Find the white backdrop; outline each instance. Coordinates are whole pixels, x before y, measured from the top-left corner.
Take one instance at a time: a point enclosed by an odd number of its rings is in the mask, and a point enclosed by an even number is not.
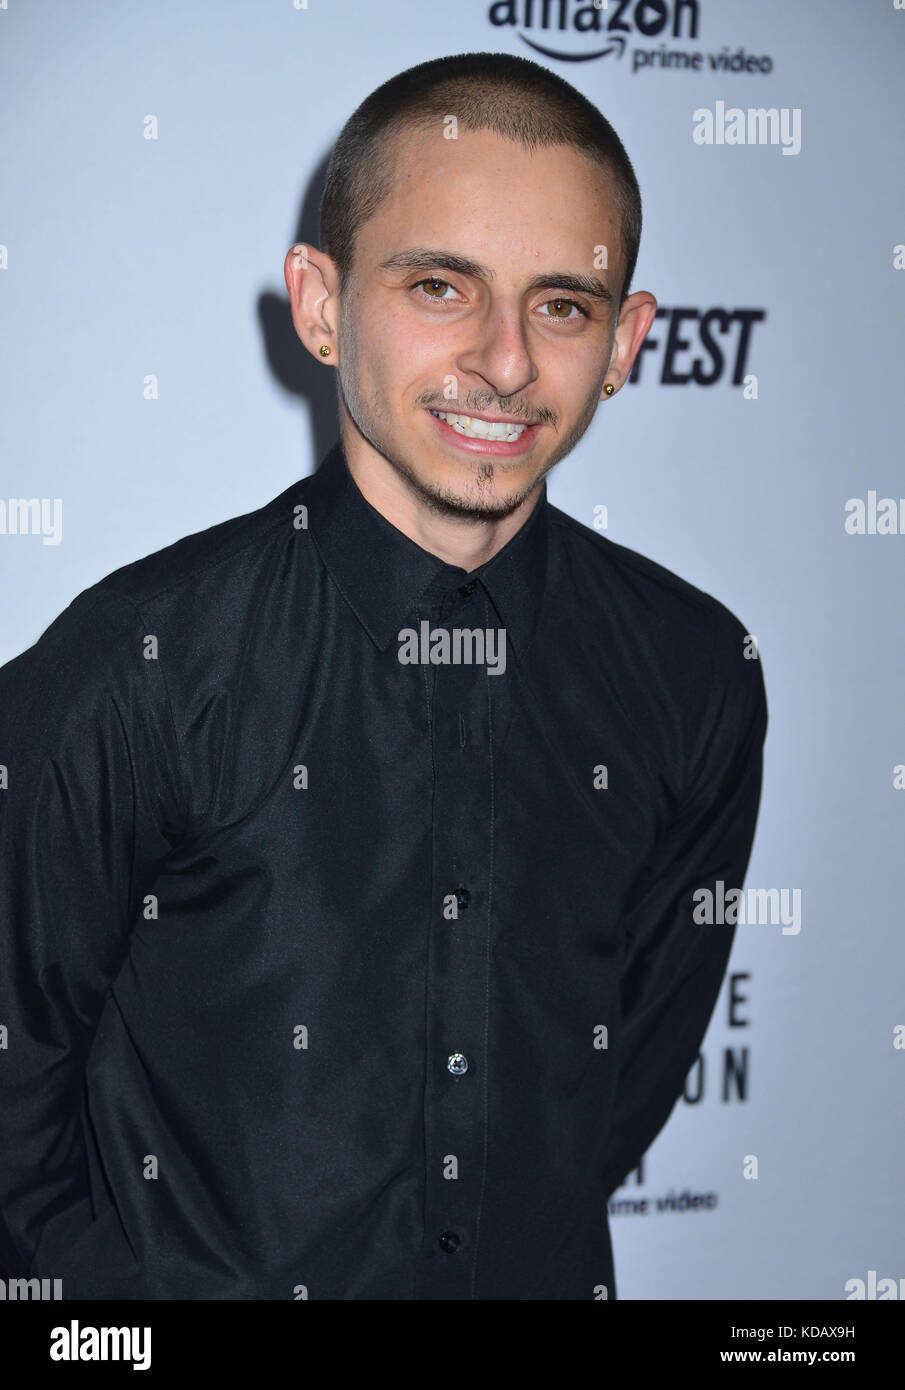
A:
[[[606,507],[607,532],[726,602],[758,638],[770,708],[762,810],[747,885],[801,892],[800,931],[767,924],[739,926],[728,977],[688,1093],[645,1159],[642,1184],[627,1182],[611,1220],[620,1298],[845,1299],[848,1280],[905,1276],[905,1051],[894,1030],[904,1024],[901,849],[905,802],[902,619],[905,506],[893,529],[881,499],[903,497],[905,197],[901,136],[905,103],[905,11],[893,0],[612,0],[599,11],[579,0],[459,0],[454,7],[411,0],[167,0],[150,6],[11,0],[0,3],[0,111],[4,140],[0,234],[0,405],[0,663],[27,647],[76,593],[117,567],[227,517],[259,507],[314,466],[337,434],[332,378],[294,341],[282,280],[282,257],[294,239],[314,240],[324,160],[347,115],[385,77],[440,53],[491,49],[537,58],[585,92],[618,129],[641,183],[646,222],[634,288],[654,292],[662,308],[637,374],[549,478],[550,500],[590,526]],[[800,126],[799,144],[698,144],[693,133],[718,108],[774,107]],[[14,535],[9,500],[45,499],[45,515]],[[853,535],[844,523],[873,492],[880,521]],[[723,1093],[726,1052],[746,1079]],[[158,399],[144,399],[148,375],[159,379]]]

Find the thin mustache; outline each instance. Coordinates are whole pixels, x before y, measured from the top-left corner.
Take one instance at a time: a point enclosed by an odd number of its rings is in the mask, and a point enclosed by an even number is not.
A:
[[[444,401],[440,402],[424,402],[424,408],[455,414],[500,414],[526,424],[555,424],[556,418],[555,413],[546,408],[541,408],[530,415],[525,414],[518,410],[498,403],[492,404],[464,403],[460,401]]]

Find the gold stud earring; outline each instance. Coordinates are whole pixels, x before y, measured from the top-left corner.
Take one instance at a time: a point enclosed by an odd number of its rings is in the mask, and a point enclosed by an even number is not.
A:
[[[611,383],[607,383],[604,387],[604,392],[608,397],[612,395],[615,390],[615,386]]]
[[[326,345],[322,345],[319,350],[321,356],[325,358],[330,355],[331,351],[330,347]]]

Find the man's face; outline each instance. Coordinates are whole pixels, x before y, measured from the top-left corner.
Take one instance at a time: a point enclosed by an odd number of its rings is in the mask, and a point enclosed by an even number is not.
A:
[[[350,418],[343,421],[396,470],[432,509],[451,515],[489,518],[510,514],[582,437],[595,413],[610,360],[617,310],[615,303],[590,293],[595,283],[617,297],[624,268],[618,218],[608,177],[575,149],[562,145],[530,151],[489,131],[460,132],[456,140],[410,130],[396,141],[393,190],[357,235],[353,276],[341,296],[339,342],[341,406]],[[448,417],[480,417],[471,427]],[[588,283],[577,289],[557,276]]]

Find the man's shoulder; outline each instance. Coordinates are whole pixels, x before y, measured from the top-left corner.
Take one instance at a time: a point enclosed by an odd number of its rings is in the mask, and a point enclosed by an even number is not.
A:
[[[175,604],[187,601],[193,592],[219,590],[234,577],[246,574],[263,559],[268,541],[292,536],[295,511],[303,491],[304,479],[296,482],[261,507],[188,534],[165,546],[114,570],[78,595],[77,601],[83,608],[97,603],[124,601],[138,608],[152,606],[170,596]]]
[[[647,556],[615,541],[556,507],[550,506],[551,520],[588,577],[592,590],[606,611],[616,610],[638,638],[650,640],[697,658],[705,647],[719,664],[729,662],[733,667],[751,633],[743,621],[721,601]]]
[[[762,742],[767,726],[767,701],[757,637],[725,604],[655,561],[606,537],[554,507],[552,520],[570,555],[565,571],[571,574],[571,608],[577,593],[583,627],[601,631],[601,663],[611,664],[629,680],[632,699],[655,711],[662,711],[666,699],[679,713],[679,725],[687,730],[693,747],[710,744],[729,761],[738,747],[755,748]]]
[[[269,564],[282,535],[291,543],[297,510],[307,479],[302,478],[260,507],[194,532],[114,570],[78,593],[44,630],[35,644],[1,668],[12,678],[38,661],[55,671],[64,671],[69,664],[100,673],[121,646],[129,647],[161,621],[176,627],[195,629],[217,622],[218,611],[251,600],[258,571]]]

